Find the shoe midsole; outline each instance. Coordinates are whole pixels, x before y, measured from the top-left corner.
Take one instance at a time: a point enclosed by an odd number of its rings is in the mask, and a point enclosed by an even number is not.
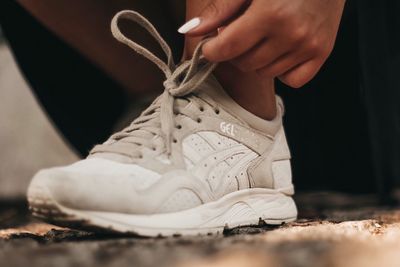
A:
[[[94,211],[78,210],[68,208],[58,204],[56,205],[64,212],[84,220],[108,222],[110,225],[114,224],[153,229],[161,228],[176,229],[186,229],[207,228],[222,227],[226,225],[230,227],[257,223],[259,219],[274,221],[289,221],[295,219],[297,215],[297,210],[293,199],[289,196],[274,190],[254,188],[250,189],[242,190],[228,194],[218,200],[204,204],[194,208],[177,212],[146,215]]]

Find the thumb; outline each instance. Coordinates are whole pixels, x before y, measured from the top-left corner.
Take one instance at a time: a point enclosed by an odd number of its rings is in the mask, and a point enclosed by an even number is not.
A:
[[[178,30],[179,33],[186,34],[190,36],[198,36],[205,35],[212,32],[216,31],[219,27],[223,26],[226,22],[233,19],[237,14],[248,2],[248,0],[211,0],[209,4],[204,8],[198,16],[190,20],[180,27]]]

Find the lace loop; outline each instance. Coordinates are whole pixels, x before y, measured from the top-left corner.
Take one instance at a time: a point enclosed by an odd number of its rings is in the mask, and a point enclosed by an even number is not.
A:
[[[117,13],[113,18],[111,24],[111,31],[114,37],[120,42],[125,44],[141,55],[153,62],[164,72],[166,76],[171,74],[171,73],[175,68],[175,63],[174,63],[171,49],[152,24],[144,17],[138,13],[134,11],[128,10],[124,10]],[[134,42],[121,32],[118,24],[121,19],[124,19],[136,22],[138,24],[150,33],[153,37],[160,45],[162,49],[167,57],[167,64],[147,49],[140,45]]]
[[[163,84],[165,89],[159,100],[159,112],[161,127],[161,131],[160,135],[164,138],[166,146],[167,153],[171,154],[171,132],[175,126],[173,110],[175,98],[187,95],[194,91],[212,72],[215,68],[217,64],[207,62],[201,54],[201,47],[208,39],[201,41],[197,46],[194,52],[192,59],[184,62],[176,66],[172,55],[171,49],[152,24],[145,18],[137,12],[128,10],[124,10],[116,14],[111,23],[111,30],[114,37],[131,48],[139,54],[150,60],[162,70],[166,78]],[[160,45],[167,57],[167,63],[160,59],[147,49],[130,39],[121,32],[118,23],[121,19],[125,19],[133,21],[137,23],[150,33]],[[136,126],[128,127],[130,131],[119,133],[118,137],[121,138],[132,135],[135,130],[141,130],[140,124],[148,120],[142,117],[148,116],[153,119],[151,115],[144,114],[132,123]],[[153,106],[153,110],[157,108]]]

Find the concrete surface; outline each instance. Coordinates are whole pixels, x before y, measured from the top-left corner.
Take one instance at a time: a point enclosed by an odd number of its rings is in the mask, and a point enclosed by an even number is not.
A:
[[[28,184],[33,174],[40,168],[65,164],[73,161],[77,158],[72,151],[68,148],[58,135],[39,107],[18,69],[8,48],[4,44],[0,46],[0,199],[16,198],[24,196]]]

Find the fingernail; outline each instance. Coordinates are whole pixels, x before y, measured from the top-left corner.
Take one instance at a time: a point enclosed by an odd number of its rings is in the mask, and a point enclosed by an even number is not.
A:
[[[185,34],[192,30],[198,26],[199,26],[201,21],[200,18],[197,17],[190,20],[183,25],[178,29],[178,32],[182,34]]]

